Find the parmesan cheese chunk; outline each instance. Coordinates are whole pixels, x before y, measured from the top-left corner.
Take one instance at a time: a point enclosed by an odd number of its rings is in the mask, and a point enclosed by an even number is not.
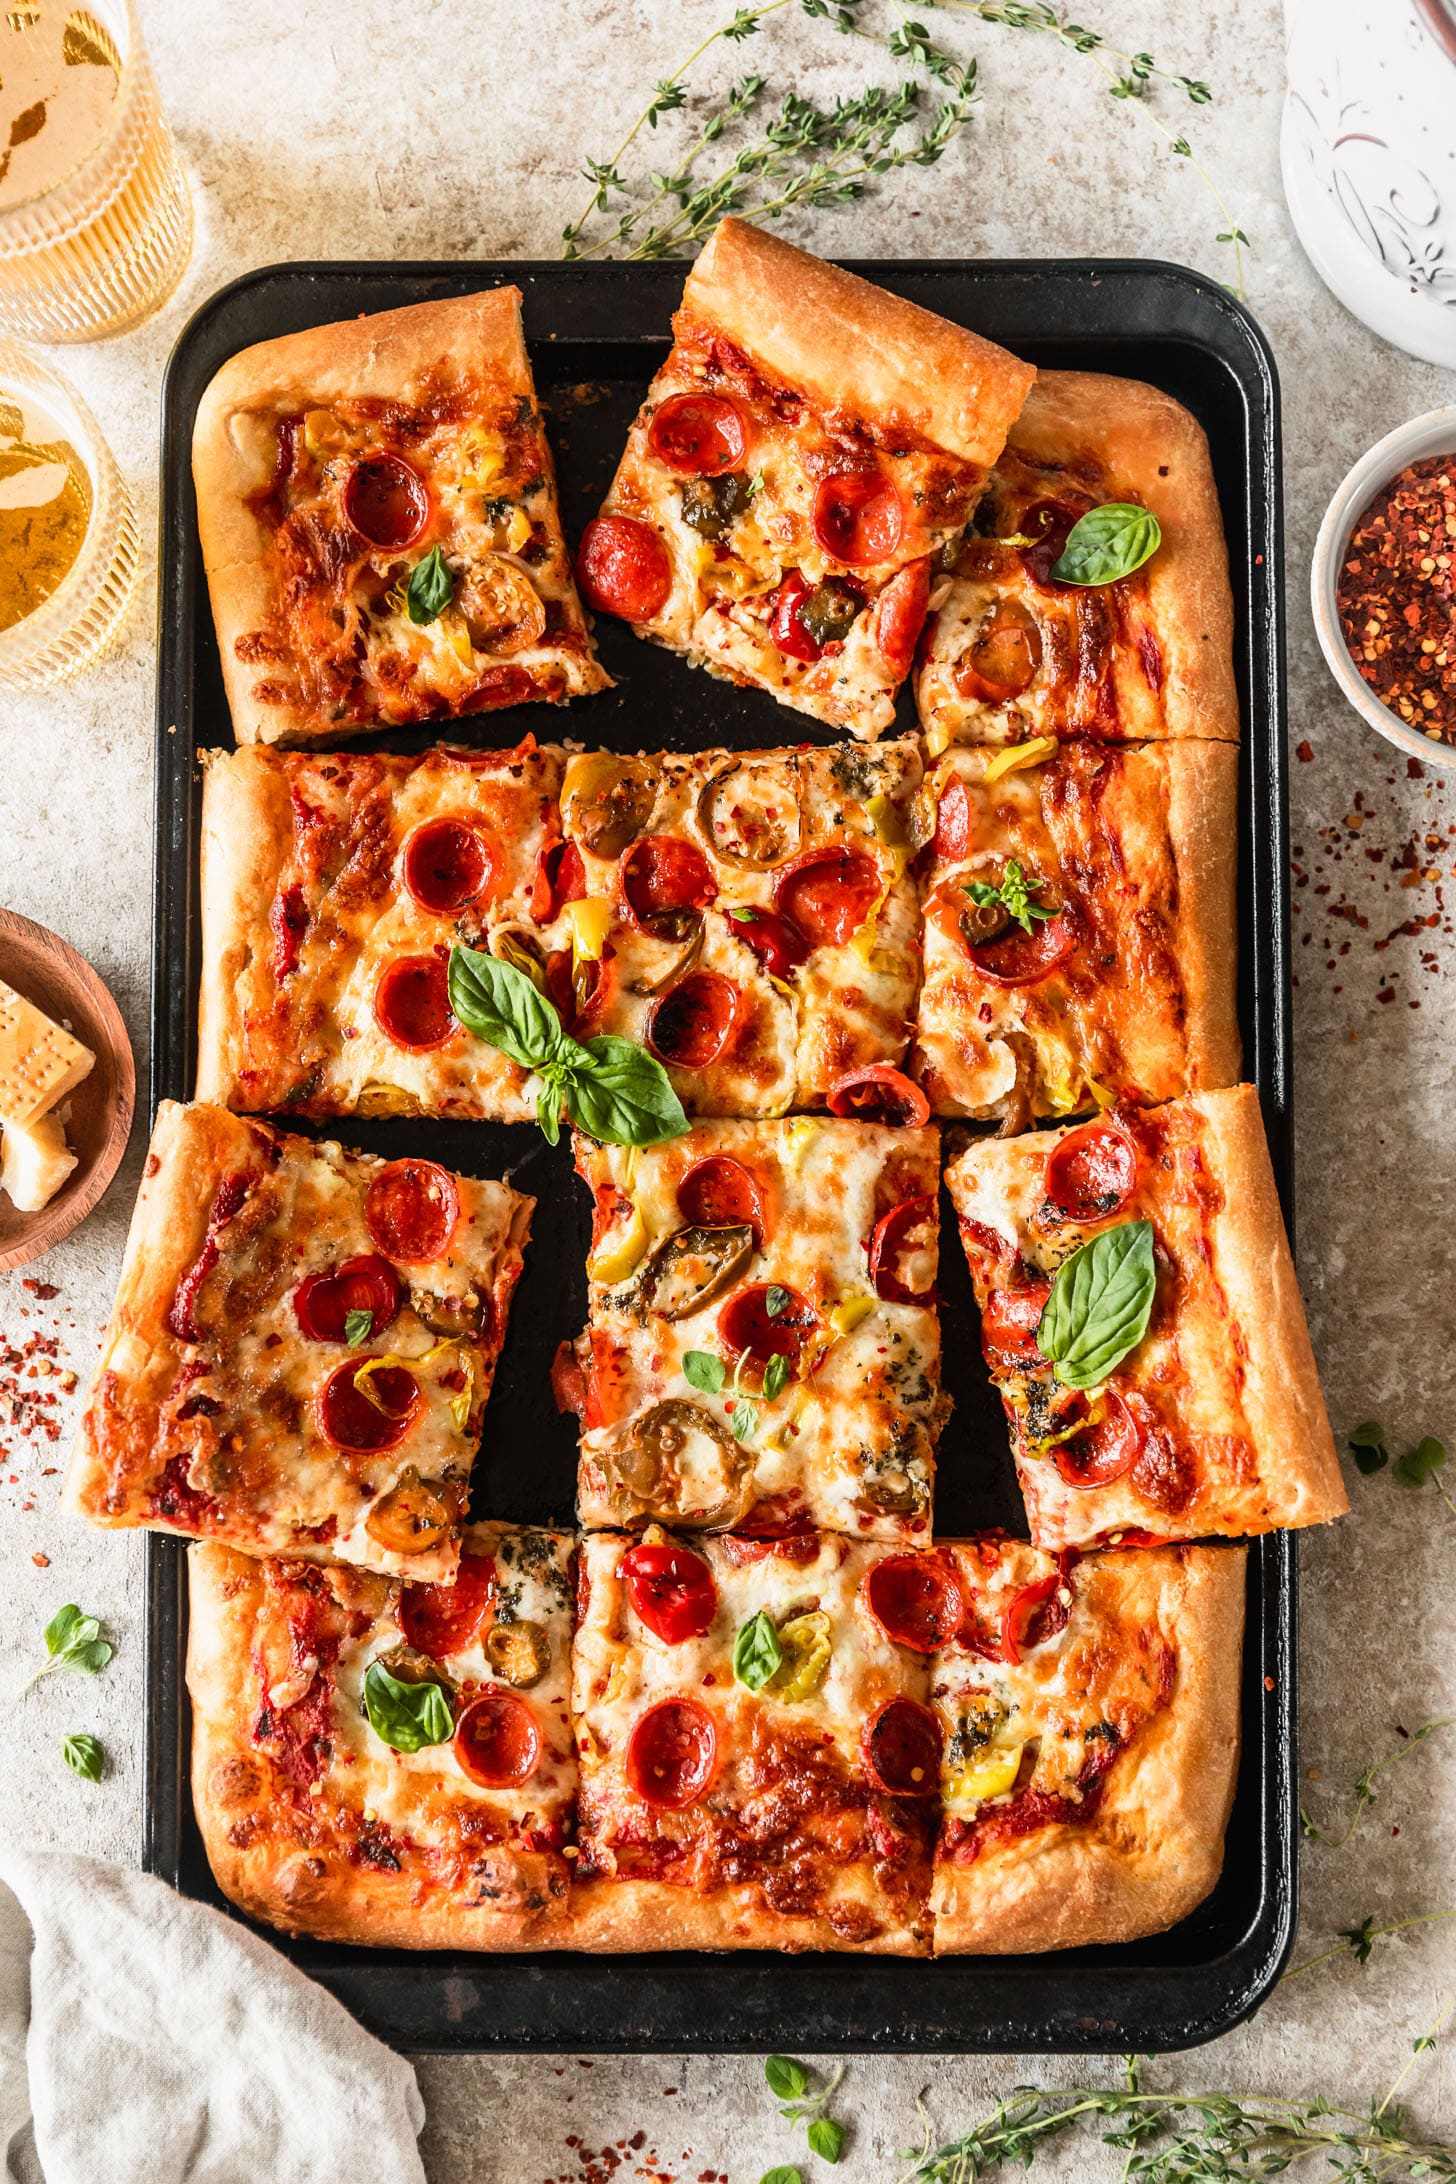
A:
[[[26,1213],[38,1212],[48,1204],[77,1165],[77,1158],[67,1147],[63,1126],[56,1113],[43,1114],[27,1127],[6,1122],[0,1141],[0,1189],[7,1193],[18,1211]]]
[[[0,979],[0,1126],[24,1130],[37,1122],[87,1076],[94,1064],[94,1054],[6,983]]]

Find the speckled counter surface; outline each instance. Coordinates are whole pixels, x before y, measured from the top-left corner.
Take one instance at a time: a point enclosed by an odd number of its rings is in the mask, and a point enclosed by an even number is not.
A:
[[[197,196],[200,241],[182,292],[139,334],[59,357],[96,410],[135,492],[149,551],[142,599],[118,659],[46,698],[0,700],[0,900],[64,933],[112,983],[145,1063],[151,860],[152,576],[160,374],[177,329],[209,292],[252,266],[287,257],[549,256],[583,193],[577,163],[620,137],[646,90],[731,9],[707,0],[311,0],[299,10],[255,0],[141,0],[158,70]],[[1123,43],[1214,86],[1211,107],[1160,109],[1188,127],[1253,241],[1248,294],[1277,351],[1285,398],[1293,810],[1300,1267],[1336,1433],[1373,1414],[1404,1435],[1456,1437],[1456,1023],[1449,890],[1456,890],[1456,777],[1416,777],[1343,706],[1316,651],[1306,601],[1309,548],[1326,499],[1354,455],[1404,417],[1456,397],[1456,377],[1398,355],[1348,317],[1319,285],[1293,238],[1277,184],[1282,28],[1277,0],[1226,0],[1200,11],[1152,0],[1083,10]],[[940,165],[891,177],[873,198],[785,229],[827,255],[1148,255],[1227,275],[1215,210],[1193,174],[1083,60],[1038,38],[933,15],[936,31],[981,60],[978,118]],[[41,1409],[60,1437],[0,1426],[0,1690],[13,1690],[53,1608],[73,1598],[107,1615],[120,1644],[102,1680],[52,1679],[7,1720],[0,1811],[4,1834],[133,1860],[140,1844],[141,1541],[87,1532],[57,1510],[58,1472],[78,1404],[59,1377],[29,1383],[59,1398]],[[747,2183],[796,2153],[752,2058],[426,2061],[426,2163],[433,2183],[538,2184],[619,2172]],[[1353,1517],[1304,1544],[1303,1765],[1309,1802],[1343,1819],[1357,1770],[1450,1703],[1456,1665],[1456,1519],[1431,1495],[1352,1476]],[[1155,2065],[1152,2082],[1355,2096],[1380,2091],[1456,1982],[1456,1922],[1423,1926],[1282,1985],[1252,2025],[1205,2050]],[[1379,1924],[1456,1905],[1456,1729],[1432,1739],[1395,1774],[1349,1849],[1305,1856],[1299,1963],[1371,1913]],[[854,2125],[841,2174],[883,2179],[918,2133],[917,2093],[946,2136],[969,2125],[993,2091],[1027,2075],[1065,2083],[1061,2065],[878,2057],[852,2063],[839,2107]],[[145,1143],[140,1125],[121,1175],[85,1227],[30,1274],[60,1289],[49,1301],[0,1276],[0,1349],[59,1333],[59,1363],[85,1376],[111,1297]],[[877,57],[787,10],[727,62],[822,95]],[[1437,2053],[1408,2083],[1416,2115],[1456,2137],[1456,2064]],[[80,1727],[103,1735],[113,1768],[94,1789],[65,1774],[59,1740]],[[1120,2175],[1122,2158],[1085,2141],[1034,2173],[1091,2179]]]

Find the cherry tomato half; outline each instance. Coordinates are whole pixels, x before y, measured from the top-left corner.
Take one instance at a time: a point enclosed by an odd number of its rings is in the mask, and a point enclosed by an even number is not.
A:
[[[824,648],[805,626],[799,611],[804,601],[810,597],[812,588],[799,570],[792,570],[784,578],[776,594],[770,622],[770,634],[776,647],[784,656],[808,664],[816,663],[823,655]]]
[[[399,1309],[402,1289],[393,1267],[383,1257],[365,1253],[306,1277],[294,1295],[294,1312],[301,1332],[312,1341],[341,1343],[347,1340],[347,1320],[354,1312],[368,1312],[371,1316],[370,1337],[377,1337],[391,1324]]]
[[[721,973],[699,970],[690,973],[654,1002],[646,1018],[644,1033],[646,1045],[662,1062],[686,1069],[707,1068],[720,1059],[730,1046],[738,1026],[743,999],[740,989]]]
[[[539,924],[551,923],[567,903],[585,898],[587,892],[583,860],[578,844],[559,837],[543,845],[538,853],[530,904],[530,916]]]
[[[938,1789],[942,1739],[941,1727],[935,1715],[918,1702],[905,1697],[894,1697],[882,1703],[864,1726],[861,1737],[861,1753],[866,1773],[875,1787],[891,1796],[932,1796]]]
[[[742,418],[735,404],[725,396],[704,392],[688,392],[667,398],[655,412],[648,430],[648,443],[654,455],[681,476],[719,475],[739,468],[745,460],[746,436]]]
[[[413,831],[404,849],[403,874],[406,890],[421,908],[435,914],[454,915],[481,897],[494,885],[496,862],[492,850],[475,828],[454,818],[430,820]]]
[[[376,549],[391,551],[407,548],[419,535],[429,516],[429,497],[423,481],[410,464],[394,454],[379,453],[355,462],[344,490],[343,505],[345,516],[355,531]]]
[[[465,1552],[460,1557],[455,1585],[405,1584],[400,1593],[399,1618],[402,1634],[409,1645],[439,1661],[470,1649],[492,1612],[497,1588],[493,1557]]]
[[[899,1128],[921,1128],[929,1121],[929,1104],[922,1089],[891,1064],[878,1063],[844,1074],[827,1093],[827,1107],[834,1116]]]
[[[859,931],[881,893],[880,868],[874,855],[841,844],[800,853],[782,868],[775,883],[775,907],[811,948],[843,945]]]
[[[455,1730],[452,1746],[457,1762],[472,1782],[486,1788],[514,1788],[528,1782],[538,1769],[544,1744],[539,1724],[531,1706],[513,1690],[493,1685],[463,1710]]]
[[[888,560],[900,545],[905,525],[903,503],[894,481],[876,469],[843,472],[823,480],[816,491],[812,529],[824,553],[849,566],[871,566]]]
[[[388,1163],[369,1185],[364,1202],[364,1220],[374,1241],[390,1259],[415,1264],[431,1263],[445,1256],[461,1212],[456,1182],[447,1170],[425,1159],[405,1158]]]
[[[379,1027],[393,1044],[408,1052],[429,1052],[446,1044],[459,1029],[449,1001],[447,960],[439,955],[398,956],[390,961],[376,984],[373,1007]]]
[[[758,1184],[745,1165],[728,1155],[711,1155],[693,1164],[682,1177],[675,1192],[678,1209],[687,1225],[711,1228],[750,1226],[759,1245],[764,1231],[763,1206]]]
[[[628,1550],[618,1567],[626,1580],[631,1605],[638,1618],[666,1644],[675,1645],[708,1631],[717,1611],[717,1591],[712,1572],[704,1559],[684,1547],[668,1544],[640,1544]]]
[[[401,1366],[388,1366],[368,1373],[369,1396],[357,1382],[357,1375],[366,1370],[367,1360],[355,1359],[336,1367],[322,1385],[318,1399],[319,1424],[326,1440],[345,1452],[373,1453],[392,1448],[406,1437],[424,1401],[414,1375]]]
[[[690,1698],[673,1698],[658,1703],[640,1718],[630,1735],[624,1759],[628,1786],[648,1804],[670,1810],[684,1810],[698,1801],[709,1788],[716,1770],[717,1740],[713,1719],[705,1707]]]
[[[577,556],[577,573],[583,596],[592,607],[632,622],[648,621],[664,606],[672,587],[672,569],[669,554],[659,534],[650,525],[633,518],[610,515],[591,520],[584,530]]]
[[[877,1294],[883,1299],[907,1304],[932,1302],[935,1292],[934,1259],[938,1242],[938,1203],[934,1193],[906,1199],[886,1212],[875,1225],[868,1248],[869,1272]],[[918,1285],[908,1277],[919,1271],[927,1271],[928,1279]]]
[[[907,1553],[888,1556],[873,1566],[864,1581],[864,1598],[871,1615],[890,1641],[926,1655],[951,1642],[965,1619],[968,1606],[958,1576],[949,1562],[936,1553]]]
[[[1045,1187],[1048,1199],[1064,1215],[1080,1224],[1112,1218],[1129,1201],[1137,1185],[1137,1149],[1123,1130],[1106,1121],[1094,1121],[1064,1133],[1053,1150],[1046,1166]]]

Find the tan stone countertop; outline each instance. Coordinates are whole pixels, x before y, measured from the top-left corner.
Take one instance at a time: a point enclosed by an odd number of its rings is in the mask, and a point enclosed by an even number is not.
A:
[[[116,991],[144,1066],[150,939],[153,573],[161,373],[190,311],[227,280],[274,259],[550,256],[584,193],[578,164],[619,139],[650,87],[733,9],[714,0],[236,0],[141,0],[143,18],[197,200],[199,244],[180,293],[136,334],[54,355],[91,403],[135,492],[148,549],[142,596],[119,657],[45,697],[0,700],[0,899],[74,942]],[[1253,242],[1247,293],[1276,350],[1283,381],[1287,510],[1300,1270],[1337,1437],[1372,1414],[1403,1436],[1456,1438],[1456,1017],[1450,913],[1412,934],[1398,929],[1444,909],[1456,887],[1456,778],[1417,777],[1344,706],[1316,650],[1307,597],[1310,546],[1328,495],[1358,453],[1405,417],[1456,397],[1456,377],[1398,354],[1356,323],[1321,287],[1293,237],[1278,184],[1283,25],[1278,0],[1228,0],[1197,10],[1166,0],[1089,0],[1078,15],[1214,89],[1209,107],[1159,98],[1156,111],[1189,133]],[[891,176],[863,202],[811,213],[784,231],[826,255],[1151,256],[1229,277],[1216,209],[1190,169],[1088,61],[1042,37],[918,10],[938,38],[981,61],[977,118],[940,164]],[[59,1472],[80,1398],[59,1394],[56,1442],[0,1422],[0,1689],[10,1698],[55,1606],[74,1599],[108,1617],[118,1656],[98,1682],[52,1678],[7,1719],[0,1777],[0,1833],[131,1860],[141,1843],[141,1537],[89,1533],[58,1510]],[[777,2162],[825,2174],[774,2111],[757,2058],[427,2060],[425,2157],[431,2180],[523,2184],[604,2176],[599,2150],[624,2143],[619,2174],[749,2184]],[[1322,1816],[1346,1816],[1357,1772],[1451,1702],[1456,1679],[1456,1517],[1436,1499],[1351,1473],[1352,1517],[1303,1543],[1302,1786]],[[1383,2089],[1456,1983],[1456,1922],[1421,1926],[1280,1986],[1251,2025],[1208,2048],[1152,2065],[1149,2082],[1362,2099]],[[1434,1737],[1393,1774],[1348,1850],[1307,1852],[1296,1964],[1336,1942],[1339,1928],[1456,1908],[1456,1729]],[[851,2062],[837,2110],[854,2124],[840,2174],[885,2180],[920,2133],[914,2102],[923,2088],[940,2137],[968,2128],[994,2092],[1028,2076],[1064,2084],[1115,2066],[878,2056]],[[110,1302],[145,1145],[140,1122],[121,1174],[83,1229],[28,1274],[60,1288],[49,1301],[0,1276],[0,1352],[59,1322],[62,1358],[85,1379]],[[820,97],[894,63],[791,8],[725,60],[719,82],[747,67]],[[1425,2126],[1456,2138],[1456,2049],[1421,2058],[1404,2091]],[[1124,2157],[1084,2137],[1032,2173],[1091,2180],[1120,2176]],[[60,1738],[81,1727],[102,1735],[113,1764],[97,1788],[66,1774]],[[866,13],[894,22],[893,0],[866,0]]]

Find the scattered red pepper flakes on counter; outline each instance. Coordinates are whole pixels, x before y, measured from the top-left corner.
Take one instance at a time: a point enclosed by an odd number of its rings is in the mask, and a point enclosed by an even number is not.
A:
[[[1455,451],[1412,463],[1375,496],[1355,524],[1337,580],[1337,607],[1343,635],[1357,670],[1380,699],[1407,724],[1435,740],[1456,743],[1456,477]]]

